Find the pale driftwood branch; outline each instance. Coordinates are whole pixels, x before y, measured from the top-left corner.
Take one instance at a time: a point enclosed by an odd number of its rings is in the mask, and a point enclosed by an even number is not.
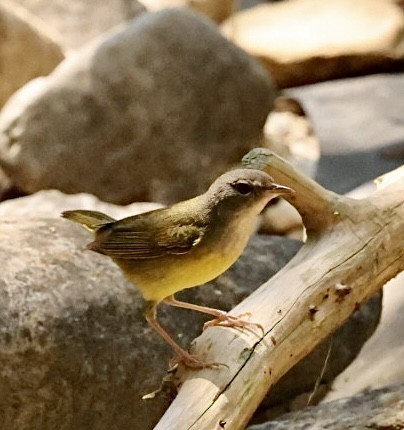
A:
[[[252,414],[267,392],[287,371],[348,318],[352,312],[391,279],[404,269],[404,169],[389,175],[389,184],[366,199],[354,200],[331,193],[297,171],[283,160],[264,150],[254,150],[246,160],[252,165],[264,169],[281,183],[292,187],[298,192],[289,200],[301,213],[308,232],[308,238],[301,250],[287,266],[230,312],[235,315],[250,312],[252,320],[263,325],[266,331],[264,335],[218,327],[209,328],[196,340],[192,351],[208,361],[224,363],[228,366],[198,371],[186,371],[180,376],[183,382],[177,396],[155,429],[160,430],[208,430],[223,429],[240,430],[244,428]]]

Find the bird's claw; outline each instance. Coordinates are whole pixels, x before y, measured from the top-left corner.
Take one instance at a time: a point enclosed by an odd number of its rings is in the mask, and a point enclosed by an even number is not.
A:
[[[264,327],[261,324],[252,322],[242,319],[243,316],[251,316],[251,313],[244,313],[238,316],[234,316],[230,315],[225,312],[223,312],[214,319],[206,322],[203,327],[203,330],[205,330],[209,327],[219,326],[224,327],[228,327],[242,329],[249,329],[249,326],[254,326],[258,328],[262,331],[262,334],[265,333]]]

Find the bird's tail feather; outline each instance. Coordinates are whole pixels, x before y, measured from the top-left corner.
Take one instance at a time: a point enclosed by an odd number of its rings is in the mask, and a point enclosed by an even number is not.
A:
[[[61,216],[72,221],[80,224],[84,227],[90,231],[94,233],[100,228],[105,225],[116,221],[115,219],[107,215],[97,211],[83,210],[73,210],[69,211],[66,211],[61,214]]]

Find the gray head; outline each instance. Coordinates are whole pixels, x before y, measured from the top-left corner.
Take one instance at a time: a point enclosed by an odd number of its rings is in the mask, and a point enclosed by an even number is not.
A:
[[[211,202],[218,206],[219,212],[225,212],[228,210],[232,212],[241,212],[248,211],[254,214],[258,214],[272,198],[293,192],[291,188],[277,184],[271,176],[261,170],[249,169],[236,169],[225,173],[217,179],[210,187],[206,194]]]

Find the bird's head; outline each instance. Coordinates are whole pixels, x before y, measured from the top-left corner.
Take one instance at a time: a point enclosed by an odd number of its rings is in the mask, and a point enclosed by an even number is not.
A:
[[[207,193],[209,200],[216,206],[219,213],[231,212],[234,216],[238,213],[250,212],[253,215],[258,215],[269,201],[275,197],[293,192],[291,188],[277,184],[271,176],[261,170],[249,169],[236,169],[228,172],[219,177],[210,187]]]

